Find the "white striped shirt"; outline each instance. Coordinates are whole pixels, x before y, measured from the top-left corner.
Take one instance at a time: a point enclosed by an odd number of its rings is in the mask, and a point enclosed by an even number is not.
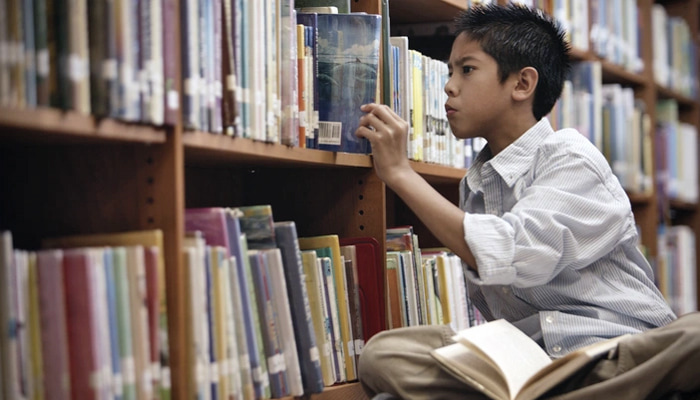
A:
[[[493,158],[487,145],[478,156],[460,185],[460,208],[465,211],[464,221],[465,239],[476,260],[478,272],[466,270],[470,295],[474,304],[488,320],[503,318],[513,323],[543,346],[550,356],[559,357],[575,349],[603,339],[664,325],[676,318],[654,285],[652,268],[637,247],[638,235],[629,199],[601,153],[589,140],[572,128],[554,132],[548,119],[544,118]]]

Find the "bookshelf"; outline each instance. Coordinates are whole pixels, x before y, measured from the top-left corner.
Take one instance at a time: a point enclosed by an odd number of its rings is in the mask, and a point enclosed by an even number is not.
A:
[[[175,399],[185,399],[187,380],[184,357],[185,307],[182,294],[185,290],[184,262],[180,252],[185,234],[184,209],[191,207],[246,205],[264,203],[271,204],[276,220],[296,220],[300,236],[333,233],[343,236],[371,236],[382,239],[388,225],[413,224],[424,247],[439,245],[413,214],[372,172],[371,156],[318,151],[184,130],[181,115],[174,124],[162,127],[128,123],[46,108],[18,109],[3,105],[0,109],[0,229],[12,230],[15,248],[37,249],[42,238],[53,236],[160,228],[164,232],[169,319],[171,380]],[[604,82],[617,83],[634,88],[635,96],[651,104],[662,98],[675,99],[679,104],[681,120],[700,127],[700,102],[654,83],[651,67],[653,61],[652,34],[649,29],[642,29],[642,51],[646,68],[638,75],[602,59]],[[464,0],[397,0],[390,3],[391,24],[450,21],[466,4]],[[657,251],[658,201],[655,195],[629,194],[644,243],[653,257]],[[443,166],[412,162],[412,166],[444,195],[456,202],[458,184],[465,170]],[[696,234],[696,248],[700,247],[700,211],[698,204],[670,201],[669,223],[689,225]],[[696,43],[700,28],[700,0],[659,1],[669,13],[686,18]],[[313,399],[366,399],[358,383],[330,387]],[[383,0],[352,0],[352,10],[381,14]],[[642,26],[650,27],[652,0],[637,0]],[[599,59],[591,52],[573,49],[576,60]],[[174,33],[179,31],[179,9],[175,6]],[[180,59],[179,48],[175,46],[175,59]]]

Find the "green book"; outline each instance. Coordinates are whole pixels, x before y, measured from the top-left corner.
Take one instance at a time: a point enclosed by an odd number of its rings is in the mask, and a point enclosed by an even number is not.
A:
[[[295,0],[295,8],[314,7],[335,7],[338,9],[338,13],[351,13],[350,0]]]

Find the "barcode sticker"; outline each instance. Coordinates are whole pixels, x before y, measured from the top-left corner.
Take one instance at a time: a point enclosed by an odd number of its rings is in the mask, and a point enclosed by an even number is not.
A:
[[[337,122],[319,121],[319,132],[318,143],[326,145],[341,145],[342,129],[342,122]]]
[[[314,362],[319,361],[320,359],[320,357],[318,347],[314,346],[309,349],[310,357],[311,361]]]

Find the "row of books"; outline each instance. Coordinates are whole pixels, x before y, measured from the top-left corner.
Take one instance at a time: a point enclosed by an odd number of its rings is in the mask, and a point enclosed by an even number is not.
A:
[[[167,316],[164,308],[165,283],[163,279],[162,242],[160,230],[82,237],[67,237],[44,241],[44,249],[36,251],[13,249],[11,232],[5,231],[0,236],[0,320],[6,328],[0,334],[0,394],[7,399],[53,398],[58,399],[170,399],[170,372],[168,363]]]
[[[657,124],[654,139],[654,144],[657,191],[662,202],[669,199],[692,203],[698,202],[698,144],[698,134],[696,125],[680,121],[678,103],[671,99],[663,99],[658,101],[656,106]]]
[[[258,398],[308,395],[322,391],[324,387],[358,379],[357,363],[365,341],[384,329],[431,324],[450,324],[457,330],[481,323],[484,319],[469,303],[465,278],[460,259],[445,249],[419,249],[417,237],[409,225],[387,229],[386,254],[381,254],[378,240],[368,237],[342,238],[332,234],[299,238],[293,221],[274,221],[270,205],[234,207],[193,208],[186,210],[186,227],[188,234],[186,249],[188,351],[192,396],[205,397],[210,389],[238,398]]]
[[[574,48],[586,51],[589,49],[589,19],[591,20],[591,27],[590,34],[591,40],[599,34],[595,33],[601,28],[605,28],[605,34],[609,37],[611,42],[613,37],[618,37],[617,33],[612,28],[608,30],[604,23],[601,25],[595,18],[598,14],[593,9],[591,17],[594,18],[589,18],[589,6],[595,8],[604,9],[603,2],[586,2],[574,0],[510,0],[514,3],[543,10],[550,15],[554,16],[561,25],[565,32],[565,38]],[[619,22],[609,21],[610,24],[620,25]],[[621,40],[617,40],[621,46]],[[628,2],[635,0],[624,0]],[[630,47],[629,51],[634,51]]]
[[[468,291],[462,263],[460,258],[447,249],[443,248],[422,249],[419,245],[419,241],[411,226],[402,226],[387,229],[386,245],[386,322],[389,329],[411,326],[449,324],[456,331],[480,324],[484,321],[477,309],[472,306],[468,296]]]
[[[692,36],[689,24],[685,19],[679,16],[669,16],[662,4],[653,4],[652,9],[652,30],[653,62],[653,70],[655,82],[693,99],[698,99],[698,66],[697,51],[694,38]]]
[[[653,190],[653,148],[654,132],[646,105],[642,100],[635,98],[633,89],[619,84],[603,84],[601,63],[597,61],[582,61],[574,64],[564,85],[563,92],[549,116],[552,126],[556,129],[572,127],[588,138],[606,157],[619,181],[628,192],[650,194]]]
[[[3,22],[0,27],[0,105],[17,108],[52,107],[105,117],[119,118],[126,121],[157,124],[175,123],[179,100],[175,85],[176,69],[173,33],[177,0],[110,0],[34,0],[30,1],[8,0],[3,3]]]
[[[392,101],[392,108],[400,116],[409,123],[409,131],[407,147],[408,157],[414,160],[453,166],[460,168],[468,167],[465,155],[467,145],[464,139],[458,139],[453,135],[449,125],[444,107],[447,97],[444,89],[448,76],[448,68],[445,62],[431,58],[410,47],[409,38],[405,36],[391,36],[390,41],[391,58],[390,58]]]
[[[321,392],[323,388],[337,383],[357,380],[357,363],[365,340],[385,328],[382,311],[384,307],[381,257],[378,242],[370,238],[339,238],[336,234],[297,238],[296,224],[291,221],[274,221],[270,205],[233,208],[198,208],[186,210],[187,243],[185,250],[188,281],[187,300],[187,336],[192,396],[204,397],[211,388],[235,398],[263,398],[307,395]]]
[[[682,225],[675,226],[660,226],[658,237],[658,254],[655,275],[657,285],[674,312],[679,316],[698,310],[696,281],[697,283],[695,234],[690,227]]]

